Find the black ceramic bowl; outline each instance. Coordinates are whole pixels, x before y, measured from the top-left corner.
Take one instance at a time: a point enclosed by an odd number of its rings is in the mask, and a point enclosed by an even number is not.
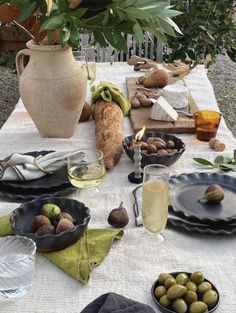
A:
[[[155,294],[155,290],[158,286],[162,285],[161,284],[158,279],[153,283],[151,290],[151,292],[153,299],[157,306],[160,311],[164,313],[176,313],[175,311],[170,308],[169,309],[165,307],[160,304],[159,299],[156,298]],[[218,296],[218,299],[216,303],[207,307],[209,308],[204,312],[202,313],[210,313],[216,310],[219,305],[220,301],[220,296],[218,291],[216,287],[210,281],[205,278],[204,281],[211,283],[212,287],[213,290],[217,292]],[[190,278],[191,274],[192,273],[181,271],[183,272],[174,272],[168,273],[174,277],[178,277],[176,276],[181,273],[186,273]],[[188,309],[186,313],[190,313]],[[201,297],[200,300],[198,301],[201,301]]]
[[[148,137],[158,137],[162,139],[167,142],[167,141],[172,140],[175,144],[176,150],[173,154],[169,154],[165,156],[157,156],[159,155],[153,153],[151,154],[141,153],[142,155],[141,166],[142,168],[147,165],[152,164],[161,164],[167,166],[169,166],[173,164],[178,160],[185,150],[185,144],[181,139],[176,137],[176,136],[170,134],[158,132],[156,131],[147,131],[149,132],[145,132],[144,136],[142,137],[142,141],[146,141]],[[135,135],[125,137],[123,142],[123,146],[124,148],[126,153],[130,159],[134,161],[134,151],[131,147],[132,142],[134,139]]]
[[[76,200],[67,198],[47,197],[49,198],[38,198],[29,202],[24,203],[18,208],[14,210],[11,218],[11,222],[13,230],[16,235],[25,236],[31,238],[36,244],[38,251],[45,252],[54,251],[58,250],[63,249],[77,242],[84,233],[86,231],[88,223],[90,219],[90,212],[88,208],[82,203]],[[42,236],[39,236],[33,233],[31,229],[33,218],[40,213],[40,208],[47,203],[52,203],[58,205],[61,209],[62,212],[66,212],[70,214],[73,218],[75,227],[71,230],[64,231],[58,234],[46,234]]]

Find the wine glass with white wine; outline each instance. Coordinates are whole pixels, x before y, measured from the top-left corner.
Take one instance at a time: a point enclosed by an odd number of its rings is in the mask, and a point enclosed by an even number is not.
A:
[[[95,149],[82,149],[76,150],[70,153],[67,160],[68,176],[70,183],[74,186],[81,189],[89,189],[88,194],[85,192],[83,192],[82,196],[91,196],[91,193],[100,192],[97,186],[101,184],[105,178],[106,171],[103,158],[103,154],[101,151],[94,148]]]
[[[144,169],[143,185],[142,198],[142,219],[143,225],[148,232],[151,233],[157,242],[161,242],[164,241],[164,237],[161,233],[166,226],[168,217],[169,189],[169,171],[167,167],[162,165],[156,164],[150,164],[152,165],[147,165]]]

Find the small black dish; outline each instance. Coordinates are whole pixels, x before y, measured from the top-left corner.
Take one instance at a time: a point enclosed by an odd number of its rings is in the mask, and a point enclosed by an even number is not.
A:
[[[153,283],[151,290],[151,293],[154,301],[160,311],[164,313],[176,313],[175,311],[167,308],[161,305],[157,298],[155,296],[155,289],[160,285],[161,285],[158,279]],[[208,282],[212,285],[212,289],[217,292],[218,296],[218,298],[217,302],[213,305],[208,306],[208,309],[204,312],[202,313],[210,313],[216,310],[219,305],[220,301],[220,297],[219,292],[215,286],[210,281],[205,278],[204,281]],[[192,273],[191,273],[183,271],[181,272],[174,272],[168,273],[174,277],[178,277],[176,276],[181,273],[185,273],[190,277]],[[185,312],[188,313],[189,313],[189,311]]]
[[[163,133],[155,131],[148,131],[143,135],[142,140],[142,141],[146,141],[148,137],[158,137],[162,139],[166,142],[170,140],[174,142],[175,144],[176,150],[173,154],[169,154],[164,156],[158,156],[156,153],[148,154],[141,152],[142,157],[141,162],[141,166],[142,168],[150,164],[161,164],[166,166],[170,166],[176,162],[178,160],[185,150],[185,143],[179,138],[173,135],[165,133]],[[130,135],[132,136],[127,136],[123,141],[123,146],[126,153],[129,158],[133,161],[134,161],[134,151],[131,147],[133,141],[135,137],[135,135]]]
[[[90,219],[90,213],[89,208],[85,206],[85,204],[73,199],[65,198],[50,197],[46,198],[38,198],[29,202],[24,203],[18,208],[14,210],[11,218],[11,222],[13,230],[16,235],[25,236],[32,239],[36,244],[37,250],[43,252],[47,252],[59,250],[63,249],[73,244],[79,240],[83,235],[87,228],[88,223]],[[59,234],[46,234],[42,236],[39,236],[33,233],[31,228],[32,226],[32,222],[34,217],[39,214],[41,207],[46,203],[52,203],[58,205],[61,209],[62,212],[66,212],[73,216],[75,228],[74,229],[62,232]]]

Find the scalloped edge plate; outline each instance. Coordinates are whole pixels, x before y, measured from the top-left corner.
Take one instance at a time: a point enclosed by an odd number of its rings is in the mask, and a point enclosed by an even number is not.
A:
[[[6,191],[0,190],[0,197],[12,199],[17,200],[32,200],[41,197],[48,197],[65,195],[74,192],[77,188],[72,186],[72,185],[67,184],[69,185],[61,185],[63,186],[59,188],[55,188],[53,191],[50,191],[50,189],[46,191],[41,193],[33,192],[33,190],[32,189],[32,193],[25,193],[24,191],[20,192],[17,193],[17,192]]]
[[[195,215],[190,210],[188,213],[188,205],[185,203],[177,203],[175,195],[179,192],[181,194],[181,189],[186,187],[195,185],[199,185],[199,181],[204,181],[204,185],[208,182],[208,185],[213,184],[218,184],[223,186],[223,189],[228,189],[235,191],[235,202],[232,202],[232,208],[236,208],[236,178],[228,175],[214,173],[196,172],[191,173],[186,173],[178,175],[171,176],[169,180],[170,192],[170,205],[172,209],[176,215],[184,217],[185,219],[194,220],[200,222],[204,224],[221,223],[229,223],[236,222],[236,209],[235,212],[232,216],[226,217],[225,218],[214,216],[212,218],[208,216],[203,216]],[[204,193],[205,190],[201,191]],[[208,206],[209,209],[209,203]]]
[[[168,224],[176,228],[179,228],[186,231],[191,232],[195,232],[204,234],[217,235],[229,235],[236,234],[236,227],[234,224],[233,226],[229,224],[229,225],[222,228],[216,228],[214,229],[212,228],[208,225],[197,225],[189,224],[186,222],[180,220],[168,218]],[[227,227],[228,229],[225,228]]]

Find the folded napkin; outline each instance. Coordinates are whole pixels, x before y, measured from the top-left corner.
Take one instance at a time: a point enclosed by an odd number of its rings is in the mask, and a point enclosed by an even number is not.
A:
[[[98,86],[93,86],[91,87],[92,95],[92,109],[97,100],[98,100],[102,98],[104,101],[109,101],[107,102],[113,101],[117,103],[120,107],[124,115],[128,113],[131,108],[131,103],[117,87],[111,83],[106,82],[102,80]]]
[[[10,181],[19,180],[30,180],[37,179],[46,175],[51,174],[62,167],[66,165],[67,156],[69,155],[70,151],[61,151],[49,153],[43,156],[34,157],[32,156],[15,153],[8,157],[3,160],[0,160],[0,180],[12,180]]]
[[[155,312],[151,307],[147,305],[130,299],[115,293],[108,293],[102,295],[97,298],[92,302],[85,307],[81,312],[82,313],[106,313],[110,312],[119,313],[155,313]]]
[[[88,229],[83,237],[73,245],[65,249],[58,251],[46,253],[40,253],[45,257],[72,277],[83,283],[88,283],[90,273],[94,267],[99,265],[103,260],[106,256],[112,244],[115,239],[120,239],[124,233],[122,229]],[[13,234],[10,222],[10,218],[11,214],[4,216],[0,217],[0,236],[10,235]]]

